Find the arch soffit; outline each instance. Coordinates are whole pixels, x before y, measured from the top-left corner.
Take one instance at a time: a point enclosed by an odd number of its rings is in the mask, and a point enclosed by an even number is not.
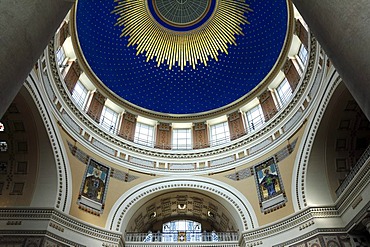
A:
[[[208,195],[219,201],[230,213],[234,219],[240,232],[258,227],[258,223],[256,215],[251,205],[244,195],[229,185],[213,179],[201,177],[201,178],[189,176],[170,176],[172,177],[160,178],[145,182],[132,188],[122,195],[113,206],[107,218],[106,229],[113,231],[117,231],[124,232],[129,220],[142,205],[156,196],[165,193],[166,191],[183,190],[194,190]]]
[[[328,108],[328,106],[341,81],[341,77],[332,69],[327,77],[328,82],[322,85],[326,85],[319,94],[322,99],[317,107],[316,113],[311,116],[300,145],[293,170],[292,185],[292,199],[293,205],[295,212],[302,210],[308,206],[307,195],[307,190],[309,186],[307,178],[308,178],[307,173],[308,166],[311,162],[311,154],[316,136],[323,118]]]
[[[39,83],[38,78],[33,69],[30,74],[26,80],[24,85],[29,94],[32,98],[34,104],[44,125],[42,128],[45,128],[46,133],[49,139],[53,154],[56,167],[55,168],[57,175],[57,193],[56,197],[55,207],[63,212],[69,212],[71,206],[72,190],[71,172],[69,163],[67,157],[66,151],[63,144],[61,142],[62,139],[58,130],[57,124],[52,116],[51,109],[47,108],[51,105],[44,101],[49,97],[44,95],[44,91],[39,89],[37,84]]]

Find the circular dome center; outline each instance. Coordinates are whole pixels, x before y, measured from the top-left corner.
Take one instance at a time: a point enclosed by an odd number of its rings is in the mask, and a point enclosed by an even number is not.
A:
[[[181,26],[186,25],[193,24],[199,21],[203,18],[210,8],[211,0],[153,0],[153,5],[159,17],[164,21],[171,25],[177,25]]]

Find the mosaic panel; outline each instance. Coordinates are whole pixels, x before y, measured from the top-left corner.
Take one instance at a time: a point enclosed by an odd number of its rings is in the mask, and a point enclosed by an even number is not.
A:
[[[276,209],[284,205],[287,200],[284,189],[281,176],[278,167],[274,158],[271,158],[253,167],[258,194],[259,199],[260,203],[261,211],[266,213]]]
[[[92,210],[97,213],[102,213],[104,207],[104,203],[106,195],[108,189],[108,185],[110,173],[110,168],[101,164],[91,158],[87,167],[85,173],[82,183],[79,197],[78,202],[82,207],[86,207]]]

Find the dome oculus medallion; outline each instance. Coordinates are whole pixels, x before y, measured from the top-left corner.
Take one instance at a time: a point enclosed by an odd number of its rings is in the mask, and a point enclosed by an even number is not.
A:
[[[97,79],[94,83],[104,83],[103,89],[120,97],[124,104],[129,104],[139,109],[162,114],[193,114],[219,110],[243,99],[271,74],[281,58],[289,32],[289,3],[285,0],[158,0],[114,0],[110,1],[90,0],[77,0],[74,27],[78,49],[85,64],[84,69]]]
[[[119,0],[114,12],[119,15],[117,23],[122,29],[121,37],[128,37],[128,46],[135,46],[137,51],[136,55],[143,54],[147,57],[146,61],[153,60],[160,66],[163,64],[167,65],[171,70],[173,66],[178,66],[182,70],[189,64],[194,70],[199,62],[206,65],[210,59],[218,60],[219,53],[228,53],[228,46],[232,45],[236,45],[236,35],[244,35],[241,26],[247,23],[246,12],[250,11],[247,4],[243,1],[227,0],[214,1],[216,0],[157,0],[135,1]],[[233,18],[223,18],[232,13]]]
[[[210,9],[212,1],[210,0],[156,0],[151,0],[153,1],[148,1],[148,5],[153,15],[157,16],[170,25],[179,26],[189,26],[196,23],[200,22]]]

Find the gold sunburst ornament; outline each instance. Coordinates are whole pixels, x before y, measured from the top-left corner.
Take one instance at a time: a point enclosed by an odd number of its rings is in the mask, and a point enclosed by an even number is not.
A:
[[[248,4],[243,0],[115,0],[117,4],[113,13],[119,15],[116,25],[122,27],[121,37],[128,37],[128,46],[136,46],[137,55],[145,53],[146,61],[155,60],[158,66],[166,63],[170,69],[177,65],[183,70],[185,66],[190,65],[194,70],[199,62],[205,65],[211,59],[218,61],[219,52],[227,54],[229,45],[236,45],[236,35],[244,35],[242,25],[249,24],[245,15],[251,10]]]

